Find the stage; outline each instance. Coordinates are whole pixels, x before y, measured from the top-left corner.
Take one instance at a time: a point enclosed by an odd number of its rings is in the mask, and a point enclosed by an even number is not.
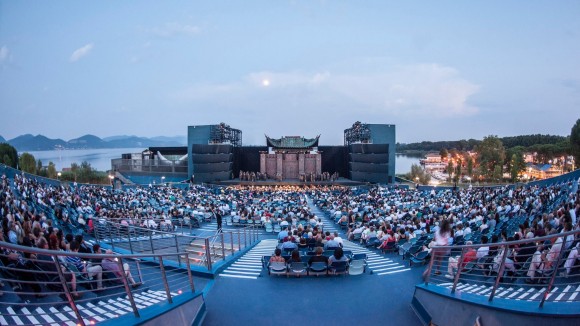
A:
[[[361,182],[357,181],[353,181],[349,179],[343,178],[339,178],[334,181],[322,181],[306,182],[302,182],[297,179],[289,179],[278,181],[271,179],[266,180],[246,181],[242,181],[239,179],[235,179],[223,181],[216,181],[210,183],[212,184],[227,186],[239,185],[250,186],[309,186],[313,185],[320,186],[355,186],[368,185],[368,183]]]

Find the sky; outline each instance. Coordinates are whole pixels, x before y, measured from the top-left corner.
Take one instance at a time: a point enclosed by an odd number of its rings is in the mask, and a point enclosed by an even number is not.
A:
[[[0,135],[7,139],[28,133],[67,140],[91,133],[102,138],[115,135],[160,136],[186,136],[187,126],[224,123],[243,131],[243,145],[265,145],[265,136],[320,136],[321,145],[341,145],[344,130],[356,122],[396,125],[398,143],[479,138],[489,135],[508,136],[535,134],[567,135],[580,115],[580,1],[290,1],[0,1]]]

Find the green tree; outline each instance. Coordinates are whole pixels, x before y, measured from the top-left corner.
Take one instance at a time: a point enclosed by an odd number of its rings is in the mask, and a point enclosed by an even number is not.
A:
[[[494,168],[493,175],[493,180],[498,182],[501,181],[502,177],[502,166],[498,165],[497,164]]]
[[[574,157],[576,167],[580,166],[580,119],[578,119],[574,125],[571,130],[570,141],[570,147],[571,153]]]
[[[1,163],[13,168],[17,168],[18,161],[18,157],[17,150],[12,146],[7,143],[1,143],[0,146],[0,163]]]
[[[411,172],[406,175],[406,177],[414,182],[421,184],[427,184],[431,181],[431,176],[427,173],[425,171],[421,166],[414,164],[411,167]]]
[[[57,177],[57,173],[55,165],[52,161],[50,161],[47,168],[47,174],[48,178],[54,179]]]
[[[32,174],[36,174],[36,160],[32,154],[25,152],[19,157],[19,167],[21,171]]]
[[[472,177],[473,176],[473,172],[474,164],[473,159],[469,156],[467,159],[467,172],[468,176]]]
[[[447,169],[446,170],[449,176],[449,180],[451,181],[452,173],[453,175],[454,167],[452,161],[449,161],[447,167]]]
[[[462,173],[462,161],[463,160],[459,159],[457,165],[455,167],[455,175],[454,180],[455,182],[459,181],[460,178]]]
[[[36,170],[36,171],[37,176],[38,174],[39,176],[43,169],[42,161],[39,158],[37,161]]]
[[[439,153],[442,159],[444,159],[448,157],[448,152],[446,148],[442,148]]]
[[[476,149],[481,175],[488,180],[493,179],[500,179],[505,158],[505,149],[500,139],[496,136],[489,136],[485,137],[481,144]],[[499,170],[499,178],[497,176]]]
[[[72,181],[76,182],[78,177],[78,175],[80,168],[78,164],[76,163],[71,163],[71,168],[70,168],[72,179],[68,181]]]
[[[519,175],[521,172],[525,170],[525,164],[523,154],[522,152],[516,152],[512,154],[509,167],[511,182],[515,182],[518,181]]]

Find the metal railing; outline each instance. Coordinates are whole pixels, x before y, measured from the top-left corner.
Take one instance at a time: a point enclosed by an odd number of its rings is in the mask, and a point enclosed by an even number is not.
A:
[[[109,245],[114,249],[122,249],[134,254],[164,252],[189,252],[187,260],[181,254],[173,257],[181,268],[187,262],[194,265],[204,266],[208,271],[212,271],[213,266],[216,262],[224,260],[237,252],[255,244],[260,240],[260,234],[261,226],[250,225],[233,230],[225,230],[214,235],[205,237],[196,236],[192,235],[194,228],[183,224],[173,225],[169,228],[174,228],[173,232],[128,225],[124,225],[115,221],[105,220],[107,221],[95,222],[94,229],[94,236],[97,242],[102,242]]]
[[[135,254],[129,255],[107,254],[88,254],[40,249],[0,242],[0,282],[7,284],[10,290],[3,289],[0,298],[0,305],[5,307],[2,317],[3,324],[9,316],[18,325],[45,323],[57,318],[59,311],[62,322],[72,317],[77,325],[86,325],[132,312],[136,318],[140,318],[140,310],[152,304],[165,301],[171,303],[174,297],[186,291],[195,292],[191,270],[186,263],[185,270],[173,270],[168,274],[164,260],[181,255],[188,256],[188,252],[180,252],[157,254]],[[86,266],[87,273],[76,270],[66,257],[79,257]],[[155,258],[158,264],[144,264],[143,259]],[[104,259],[108,260],[107,268],[116,263],[116,270],[105,269]],[[54,306],[63,306],[68,308],[55,310]],[[98,306],[97,302],[102,303],[109,306]],[[151,293],[155,293],[156,299],[152,299]],[[97,316],[93,311],[100,312]],[[108,307],[113,310],[105,311]]]
[[[467,245],[433,247],[424,277],[425,284],[443,286],[449,288],[452,294],[459,291],[478,295],[487,296],[489,302],[499,297],[506,299],[514,299],[526,301],[537,302],[540,308],[544,306],[546,301],[563,302],[575,302],[580,304],[580,273],[579,266],[576,261],[579,248],[577,246],[580,230],[566,232],[547,236],[508,242]],[[489,247],[488,255],[476,259],[478,251],[486,251],[481,247]]]

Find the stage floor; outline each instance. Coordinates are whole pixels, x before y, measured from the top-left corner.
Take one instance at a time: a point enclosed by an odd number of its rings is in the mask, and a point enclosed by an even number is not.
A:
[[[280,181],[272,180],[242,181],[239,179],[234,179],[225,181],[213,182],[211,184],[224,185],[237,185],[260,186],[282,186],[287,185],[298,186],[321,185],[330,186],[334,185],[347,186],[354,186],[367,185],[367,183],[355,181],[348,179],[344,178],[340,178],[335,181],[322,181],[306,182],[302,182],[297,179],[288,179]]]

